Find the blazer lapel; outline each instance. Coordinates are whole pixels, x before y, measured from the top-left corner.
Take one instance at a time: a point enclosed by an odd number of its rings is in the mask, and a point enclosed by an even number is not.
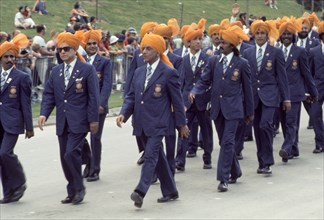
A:
[[[293,44],[288,55],[286,62],[286,69],[288,69],[291,63],[294,58],[295,47]]]
[[[157,67],[153,73],[153,74],[148,82],[147,87],[146,85],[145,91],[148,90],[149,87],[158,79],[162,72],[163,68],[161,62],[164,62],[160,60],[158,65],[157,66]],[[145,75],[144,73],[143,75]],[[145,79],[144,80],[145,82]]]
[[[264,67],[269,59],[271,55],[271,49],[269,44],[268,44],[264,53],[261,65],[260,71],[261,73],[261,71]]]
[[[224,75],[227,75],[230,71],[231,73],[233,69],[236,64],[236,59],[237,59],[235,55],[234,54],[229,65],[228,66],[228,67]]]
[[[14,80],[16,75],[16,71],[15,68],[13,68],[7,78],[3,87],[2,92],[5,91],[8,86],[9,86],[10,82]]]
[[[80,61],[77,60],[77,61],[71,73],[71,77],[70,78],[67,86],[66,89],[67,91],[71,86],[73,83],[74,85],[74,81],[79,77],[80,73],[79,65],[78,65]]]

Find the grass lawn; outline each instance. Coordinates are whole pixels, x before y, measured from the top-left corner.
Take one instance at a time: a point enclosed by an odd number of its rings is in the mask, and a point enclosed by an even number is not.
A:
[[[113,91],[109,99],[109,107],[112,108],[120,107],[122,104],[122,92],[118,91]],[[39,116],[40,112],[40,103],[36,103],[32,105],[32,109],[33,117],[36,118]],[[51,115],[54,116],[55,114],[55,110],[54,110]]]

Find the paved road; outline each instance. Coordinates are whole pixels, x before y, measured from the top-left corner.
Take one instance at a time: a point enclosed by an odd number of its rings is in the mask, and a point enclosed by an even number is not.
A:
[[[283,140],[281,132],[275,139],[275,156],[276,164],[273,168],[273,175],[269,177],[256,174],[257,163],[255,142],[247,142],[243,153],[244,159],[241,163],[243,174],[236,185],[229,185],[229,191],[225,193],[217,193],[216,168],[219,147],[216,145],[213,155],[213,170],[203,170],[202,151],[198,151],[198,158],[189,158],[185,173],[176,173],[176,181],[180,196],[179,200],[164,204],[157,204],[156,199],[161,196],[159,183],[152,185],[144,201],[142,209],[136,209],[129,197],[139,179],[140,167],[135,164],[138,156],[135,140],[131,135],[132,129],[130,123],[125,124],[122,129],[115,127],[115,117],[110,117],[106,119],[103,141],[102,170],[99,182],[85,183],[87,192],[84,203],[76,206],[60,204],[60,200],[66,196],[65,184],[66,184],[60,164],[57,139],[55,133],[55,126],[46,126],[43,132],[36,128],[34,138],[26,140],[21,136],[16,148],[16,152],[21,160],[27,176],[27,190],[25,196],[16,204],[0,205],[0,219],[161,219],[323,219],[323,187],[323,154],[314,155],[312,151],[314,147],[314,137],[313,130],[307,130],[305,112],[303,112],[300,134],[300,157],[283,164],[277,153]],[[219,142],[215,134],[215,143]]]

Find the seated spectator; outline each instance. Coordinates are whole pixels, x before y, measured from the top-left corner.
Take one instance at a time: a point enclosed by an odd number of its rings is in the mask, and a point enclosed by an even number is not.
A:
[[[14,21],[15,27],[20,28],[26,29],[31,28],[35,28],[35,23],[31,17],[30,16],[30,8],[29,10],[28,6],[20,6],[19,9],[20,10],[16,13]]]
[[[46,16],[48,13],[48,11],[46,9],[46,0],[36,0],[33,8],[32,11],[40,14],[41,15],[45,14]]]
[[[0,32],[0,45],[3,43],[8,40],[8,34],[5,32]]]
[[[82,9],[79,2],[77,1],[74,6],[74,7],[71,11],[71,18],[72,16],[76,18],[78,22],[84,23],[87,24],[88,22],[88,15],[86,11]]]
[[[88,27],[94,30],[96,29],[96,25],[97,19],[95,16],[91,16],[90,18],[90,22],[88,23]]]
[[[71,16],[70,18],[70,22],[66,25],[65,31],[68,32],[73,33],[73,35],[75,31],[74,30],[74,26],[76,23],[77,19],[75,17]]]

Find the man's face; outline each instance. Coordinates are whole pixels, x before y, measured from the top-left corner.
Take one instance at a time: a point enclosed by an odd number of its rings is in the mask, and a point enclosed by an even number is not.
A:
[[[85,49],[88,55],[92,56],[93,55],[96,53],[97,53],[98,47],[97,42],[95,40],[91,39],[90,38],[87,42]]]
[[[195,52],[197,52],[201,49],[202,45],[202,37],[198,36],[200,37],[196,37],[190,41],[190,48],[191,52],[197,53]]]
[[[216,47],[220,44],[220,34],[217,32],[216,32],[212,34],[211,37],[213,45]]]
[[[0,61],[1,65],[5,71],[6,70],[7,70],[13,67],[14,65],[15,57],[13,53],[9,51],[8,51],[6,52],[5,52],[2,56]]]
[[[293,34],[287,31],[285,31],[281,36],[280,38],[282,43],[283,43],[285,47],[287,47],[292,43],[293,39]]]
[[[56,49],[60,52],[59,53],[61,58],[65,63],[70,63],[75,59],[76,55],[76,50],[72,47],[66,43],[62,43],[59,48]]]
[[[221,40],[220,47],[220,52],[225,55],[227,55],[233,51],[233,45],[228,42],[227,42],[223,40]]]
[[[254,37],[256,43],[260,46],[264,45],[267,42],[268,38],[267,34],[269,33],[265,32],[267,31],[261,30],[260,29],[256,31]]]
[[[308,36],[309,30],[308,26],[306,24],[302,24],[302,28],[300,32],[298,32],[298,37],[302,39],[304,39]]]
[[[142,48],[142,53],[144,61],[150,64],[150,65],[152,64],[158,59],[159,55],[157,51],[153,48],[149,46],[145,45]]]

